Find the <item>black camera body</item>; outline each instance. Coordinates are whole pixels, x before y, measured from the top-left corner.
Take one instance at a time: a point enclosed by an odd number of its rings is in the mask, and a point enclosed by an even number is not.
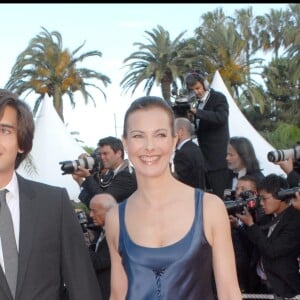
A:
[[[99,171],[101,168],[101,160],[99,156],[96,152],[95,152],[88,156],[75,160],[71,160],[59,162],[60,165],[61,163],[61,170],[63,171],[62,175],[75,173],[74,172],[79,169],[78,168],[79,166],[90,170],[92,174]]]
[[[243,214],[245,207],[251,213],[255,211],[257,207],[258,203],[258,197],[251,191],[246,190],[248,191],[241,192],[239,198],[237,199],[225,200],[224,203],[226,208],[229,215],[234,215],[237,213]]]
[[[174,104],[172,108],[176,117],[184,117],[189,118],[190,109],[196,106],[198,100],[194,92],[193,91],[189,91],[185,89],[181,89],[175,99],[175,100]]]

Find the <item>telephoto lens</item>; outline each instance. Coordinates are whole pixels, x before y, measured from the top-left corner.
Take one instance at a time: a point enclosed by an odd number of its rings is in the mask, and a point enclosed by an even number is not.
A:
[[[79,169],[77,168],[80,166],[87,169],[93,169],[95,163],[95,159],[91,156],[87,156],[87,157],[80,158],[77,160],[72,160],[59,162],[60,165],[61,163],[61,170],[63,171],[62,175],[75,173],[74,172]]]

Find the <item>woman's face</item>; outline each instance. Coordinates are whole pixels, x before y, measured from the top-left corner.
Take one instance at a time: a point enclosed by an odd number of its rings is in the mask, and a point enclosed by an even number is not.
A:
[[[169,167],[169,162],[175,148],[177,138],[172,136],[171,120],[167,112],[160,108],[154,107],[135,111],[129,115],[127,125],[127,137],[123,141],[125,150],[128,152],[128,157],[135,168],[136,174],[148,177],[155,177],[159,176],[165,172],[170,172]]]
[[[226,157],[228,168],[234,171],[234,172],[238,172],[239,171],[245,167],[239,155],[235,149],[231,144],[228,144],[227,149],[227,155]]]

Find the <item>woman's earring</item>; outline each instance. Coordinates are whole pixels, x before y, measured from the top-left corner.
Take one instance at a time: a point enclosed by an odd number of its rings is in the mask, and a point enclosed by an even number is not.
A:
[[[130,160],[128,160],[128,167],[129,173],[132,173],[133,171],[132,162],[131,164]]]
[[[174,174],[175,173],[175,169],[174,160],[175,152],[174,150],[170,160],[170,165],[171,173]]]

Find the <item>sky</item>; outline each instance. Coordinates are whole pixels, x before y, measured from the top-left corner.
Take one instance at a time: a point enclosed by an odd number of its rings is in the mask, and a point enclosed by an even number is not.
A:
[[[194,36],[194,29],[200,25],[201,15],[221,7],[226,15],[233,16],[236,9],[245,9],[252,6],[254,15],[262,15],[270,12],[270,9],[285,9],[289,6],[285,3],[278,4],[254,3],[226,4],[222,3],[204,4],[187,3],[175,4],[146,4],[118,3],[106,4],[99,3],[97,4],[0,4],[0,88],[4,87],[9,78],[11,70],[19,54],[26,49],[31,39],[42,33],[42,26],[50,32],[57,31],[62,35],[63,48],[67,48],[72,52],[85,41],[84,45],[77,55],[95,50],[102,52],[102,58],[85,58],[83,66],[102,73],[110,78],[112,82],[107,88],[99,81],[99,87],[106,93],[107,101],[97,89],[90,88],[89,92],[93,95],[97,104],[95,107],[92,102],[86,106],[82,97],[78,92],[75,97],[76,105],[75,109],[71,108],[68,97],[64,97],[64,113],[65,123],[69,132],[79,132],[74,136],[82,141],[81,145],[96,147],[98,140],[109,135],[121,137],[123,125],[123,117],[127,108],[133,100],[143,95],[143,85],[131,96],[131,92],[124,94],[120,86],[120,82],[128,69],[124,68],[124,59],[138,49],[133,43],[138,42],[148,44],[146,30],[151,32],[160,25],[169,32],[172,41],[180,34],[185,31],[184,38]],[[151,95],[162,96],[159,87],[154,87]],[[32,107],[36,95],[25,99]]]

